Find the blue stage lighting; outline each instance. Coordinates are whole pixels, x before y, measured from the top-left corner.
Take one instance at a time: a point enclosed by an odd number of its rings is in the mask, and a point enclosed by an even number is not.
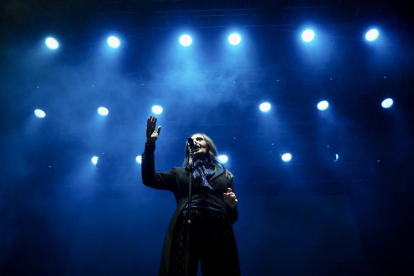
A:
[[[115,48],[119,47],[120,45],[120,40],[117,38],[113,36],[112,36],[108,38],[107,42],[110,47]]]
[[[317,108],[322,111],[326,110],[327,108],[328,110],[329,104],[327,101],[322,101],[318,103]]]
[[[241,42],[241,38],[239,34],[235,33],[234,33],[230,35],[228,39],[229,43],[233,45],[237,45]]]
[[[98,109],[98,113],[102,116],[104,116],[108,115],[109,112],[107,108],[103,107],[99,107]]]
[[[182,35],[179,40],[181,45],[183,46],[187,46],[186,47],[192,44],[192,38],[188,35]]]
[[[45,42],[46,46],[50,49],[54,50],[58,48],[59,46],[59,44],[57,40],[51,37],[50,37],[45,40]]]
[[[163,108],[162,107],[158,105],[154,105],[152,108],[152,111],[156,114],[161,114],[163,112]]]
[[[140,155],[136,157],[136,162],[140,164],[142,163],[142,156]]]
[[[303,41],[308,42],[312,41],[314,39],[315,35],[313,31],[311,30],[305,30],[302,35],[302,37]]]
[[[368,41],[373,41],[377,39],[379,35],[379,34],[378,30],[374,29],[369,30],[366,34],[365,37]]]
[[[97,165],[98,161],[99,158],[97,156],[93,156],[95,157],[92,157],[91,162],[95,165]]]
[[[290,153],[286,153],[281,156],[283,157],[281,157],[284,162],[288,162],[291,161],[292,156],[291,155]]]
[[[271,107],[270,103],[266,102],[261,104],[260,105],[259,107],[262,112],[268,112],[271,108]]]
[[[43,110],[37,109],[34,111],[35,116],[39,118],[43,118],[47,115],[46,114]]]
[[[390,98],[386,98],[388,99],[383,100],[381,106],[382,104],[382,107],[387,109],[391,107],[393,104],[393,100]]]
[[[220,162],[225,163],[228,161],[228,157],[225,155],[220,155],[219,157],[218,155],[218,160],[219,158]]]

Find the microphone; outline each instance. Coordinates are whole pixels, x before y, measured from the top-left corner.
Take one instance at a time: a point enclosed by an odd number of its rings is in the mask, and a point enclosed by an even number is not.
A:
[[[193,139],[190,137],[188,137],[187,141],[190,147],[191,151],[194,151],[194,147],[195,147]]]

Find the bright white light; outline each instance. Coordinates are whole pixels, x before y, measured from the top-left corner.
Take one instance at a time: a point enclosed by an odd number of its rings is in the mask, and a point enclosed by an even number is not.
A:
[[[112,36],[108,38],[107,42],[110,47],[115,48],[119,47],[120,45],[120,40],[117,38],[113,36]]]
[[[48,48],[54,50],[58,48],[59,46],[59,44],[56,39],[50,37],[46,39],[45,43]]]
[[[335,158],[334,162],[337,162],[339,159],[339,155],[337,154],[335,154]]]
[[[270,103],[266,102],[261,104],[260,105],[259,107],[262,112],[268,112],[271,108],[271,107]]]
[[[322,101],[318,103],[317,108],[322,111],[326,110],[329,106],[329,103],[326,101]]]
[[[140,164],[142,163],[142,156],[140,155],[136,157],[136,162]]]
[[[92,157],[91,162],[95,165],[96,165],[98,161],[98,157],[97,156],[93,156],[95,157]]]
[[[379,34],[378,30],[374,29],[370,29],[372,30],[369,30],[366,34],[365,38],[369,41],[373,41],[377,39],[379,35]]]
[[[44,111],[39,109],[36,109],[34,112],[35,116],[39,118],[44,118],[46,115]]]
[[[109,112],[107,108],[103,107],[99,107],[98,109],[98,113],[102,116],[104,116],[108,115]]]
[[[228,161],[228,157],[225,155],[220,155],[219,157],[218,155],[218,160],[219,158],[220,162],[225,163]]]
[[[290,153],[286,153],[282,155],[282,160],[285,162],[289,162],[290,161],[292,157]]]
[[[161,114],[163,112],[163,108],[162,107],[158,105],[154,105],[152,108],[152,111],[156,114]]]
[[[179,40],[181,45],[183,46],[187,46],[191,45],[192,41],[192,38],[188,35],[182,35]]]
[[[238,45],[241,41],[241,38],[239,34],[235,33],[234,33],[230,35],[228,39],[230,44],[234,45]]]
[[[383,100],[382,104],[381,104],[383,108],[390,108],[393,104],[393,100],[390,98],[386,98],[388,99]]]
[[[313,31],[311,30],[307,30],[303,32],[302,37],[303,41],[308,42],[312,41],[314,39],[315,35]]]

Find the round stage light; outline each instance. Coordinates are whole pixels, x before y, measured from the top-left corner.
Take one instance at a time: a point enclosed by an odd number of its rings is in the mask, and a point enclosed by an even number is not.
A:
[[[163,108],[162,107],[158,105],[154,105],[152,108],[152,112],[154,112],[156,114],[161,114],[163,112]]]
[[[260,105],[259,107],[262,112],[268,112],[271,108],[271,107],[270,103],[266,102],[261,104]]]
[[[327,108],[328,110],[329,104],[327,101],[322,101],[318,103],[317,108],[322,111],[326,110]]]
[[[217,157],[219,158],[217,159],[219,159],[221,163],[226,163],[228,161],[228,157],[225,155],[221,155]]]
[[[366,40],[371,41],[373,41],[377,39],[379,35],[379,34],[378,30],[374,29],[372,29],[368,31],[365,36]]]
[[[120,45],[120,40],[117,38],[113,36],[112,36],[108,38],[107,42],[110,47],[115,48],[119,47]]]
[[[281,156],[283,157],[281,157],[284,162],[288,162],[291,161],[292,156],[291,155],[290,153],[286,153]]]
[[[107,108],[103,107],[99,107],[98,109],[98,113],[102,116],[107,116],[109,112]]]
[[[142,163],[142,156],[140,155],[136,157],[136,162],[140,164]]]
[[[230,35],[228,39],[229,43],[233,45],[237,45],[241,42],[241,38],[239,34],[235,33],[234,33]]]
[[[303,41],[308,42],[312,41],[314,39],[315,35],[313,31],[311,30],[305,30],[302,35],[302,37]]]
[[[393,100],[390,98],[386,98],[388,99],[383,100],[381,106],[382,104],[382,107],[387,109],[391,107],[393,104]]]
[[[192,44],[192,38],[188,35],[182,35],[179,40],[181,45],[186,47]]]
[[[51,37],[50,37],[45,40],[45,42],[46,46],[50,49],[54,50],[58,48],[59,46],[59,44],[57,40]]]
[[[47,115],[46,114],[43,110],[37,109],[34,111],[35,116],[39,118],[43,118]]]
[[[97,156],[93,156],[95,157],[92,157],[91,162],[95,165],[97,165],[98,161],[99,158]]]

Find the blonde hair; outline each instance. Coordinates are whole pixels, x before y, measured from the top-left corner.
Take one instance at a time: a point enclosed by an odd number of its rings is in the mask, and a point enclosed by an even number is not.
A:
[[[201,135],[204,139],[206,141],[207,147],[208,156],[208,160],[216,166],[222,168],[224,171],[226,178],[231,179],[233,178],[233,174],[225,168],[223,164],[217,157],[217,149],[212,139],[205,134],[201,133],[196,133],[191,136],[191,137],[195,135]],[[182,166],[185,167],[188,165],[189,159],[189,154],[190,154],[186,141],[185,154],[185,158]]]

